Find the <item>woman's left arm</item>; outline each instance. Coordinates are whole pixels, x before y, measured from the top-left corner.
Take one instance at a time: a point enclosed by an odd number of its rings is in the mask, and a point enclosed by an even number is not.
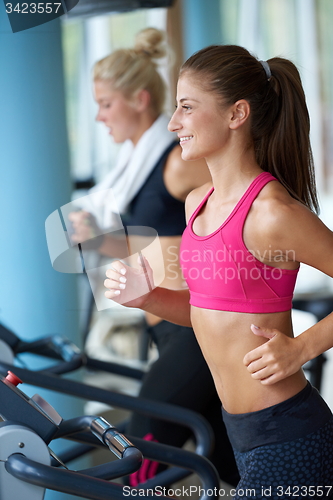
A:
[[[316,324],[295,338],[289,337],[278,330],[265,328],[265,325],[250,325],[253,334],[267,338],[267,342],[246,354],[243,361],[252,377],[265,385],[273,384],[295,373],[308,361],[316,357],[333,346],[333,312]],[[278,226],[285,229],[279,235],[275,233],[273,239],[278,238],[280,247],[293,251],[296,261],[307,264],[321,271],[327,275],[333,278],[333,232],[314,214],[304,207],[297,205],[293,205],[282,212]]]

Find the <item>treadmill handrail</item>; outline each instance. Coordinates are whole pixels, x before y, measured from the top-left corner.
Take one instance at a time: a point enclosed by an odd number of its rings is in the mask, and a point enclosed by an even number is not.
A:
[[[93,397],[94,401],[102,402],[112,406],[116,406],[180,425],[182,425],[191,429],[196,439],[196,453],[205,456],[209,456],[214,442],[213,432],[211,427],[204,417],[194,411],[176,406],[171,404],[127,395],[108,390],[103,389],[66,378],[65,380],[56,375],[48,373],[47,371],[37,372],[22,368],[6,363],[0,362],[0,373],[6,375],[9,370],[13,372],[26,383],[32,385],[89,400],[92,400],[91,393],[93,389]]]
[[[41,487],[93,500],[101,500],[124,499],[123,489],[121,486],[114,484],[102,479],[85,475],[81,473],[57,468],[41,464],[27,458],[20,454],[14,454],[9,456],[5,464],[6,471],[18,479]],[[149,497],[156,500],[168,498],[156,495]]]

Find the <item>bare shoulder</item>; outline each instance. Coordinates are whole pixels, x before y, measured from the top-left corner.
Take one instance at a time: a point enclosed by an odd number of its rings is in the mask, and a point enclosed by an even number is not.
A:
[[[210,181],[191,191],[188,195],[186,199],[185,206],[186,218],[187,222],[191,216],[201,202],[212,187],[212,182]]]
[[[195,188],[207,182],[210,178],[210,174],[205,160],[185,161],[181,158],[181,147],[179,146],[174,147],[168,156],[164,171],[164,179],[165,185],[170,194],[176,198],[184,201],[187,195]]]
[[[320,224],[321,222],[317,215],[313,213],[310,209],[300,202],[293,198],[283,186],[278,182],[269,182],[262,190],[256,199],[253,204],[253,216],[257,222],[260,217],[261,223],[261,229],[273,236],[274,235],[281,236],[281,233],[286,234],[289,228],[293,230],[301,225],[303,229],[310,224]]]

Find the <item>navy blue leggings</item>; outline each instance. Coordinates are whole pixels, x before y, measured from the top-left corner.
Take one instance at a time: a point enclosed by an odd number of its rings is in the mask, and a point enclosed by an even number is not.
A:
[[[235,499],[254,498],[258,499],[269,498],[273,500],[297,498],[333,498],[333,418],[320,429],[303,438],[275,445],[267,445],[259,447],[247,452],[235,452],[236,461],[242,478],[238,484]],[[247,489],[246,496],[243,494]],[[251,494],[251,490],[256,493]]]
[[[253,498],[258,499],[269,498],[273,500],[288,499],[333,498],[333,415],[319,394],[309,383],[299,394],[281,403],[257,412],[239,415],[232,415],[222,411],[229,435],[232,442],[235,456],[241,478],[237,486],[235,499]]]

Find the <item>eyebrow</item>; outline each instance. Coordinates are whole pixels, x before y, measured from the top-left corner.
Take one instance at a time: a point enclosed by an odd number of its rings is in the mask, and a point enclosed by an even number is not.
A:
[[[178,101],[181,103],[188,100],[198,102],[200,102],[196,99],[188,97],[183,97],[185,98],[182,98]]]
[[[98,99],[95,99],[95,100],[97,104],[103,104],[104,102],[108,102],[111,100],[108,98],[102,97]]]

